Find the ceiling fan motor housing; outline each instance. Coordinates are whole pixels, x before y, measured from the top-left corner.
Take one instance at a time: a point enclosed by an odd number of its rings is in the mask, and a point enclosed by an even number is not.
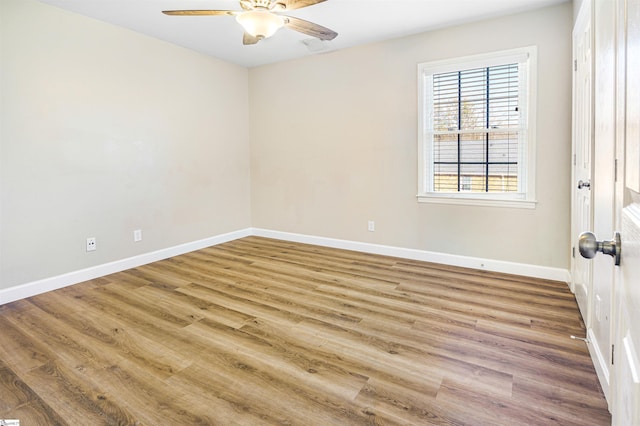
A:
[[[271,4],[271,0],[253,0],[254,7],[261,8],[269,8]]]

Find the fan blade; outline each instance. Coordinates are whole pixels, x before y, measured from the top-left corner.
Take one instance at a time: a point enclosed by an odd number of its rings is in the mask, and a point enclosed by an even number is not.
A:
[[[222,10],[169,10],[161,12],[164,14],[174,16],[196,16],[217,15],[235,15],[239,13],[238,11]]]
[[[277,0],[275,4],[278,5],[282,5],[278,9],[279,11],[290,10],[298,9],[314,5],[325,1],[327,0]]]
[[[288,16],[283,16],[286,21],[285,26],[286,26],[294,30],[310,36],[318,38],[322,40],[332,40],[339,34],[329,29],[314,23],[306,21],[301,19]]]
[[[253,45],[258,43],[261,39],[262,38],[255,37],[246,32],[245,32],[243,36],[243,44],[246,45]]]

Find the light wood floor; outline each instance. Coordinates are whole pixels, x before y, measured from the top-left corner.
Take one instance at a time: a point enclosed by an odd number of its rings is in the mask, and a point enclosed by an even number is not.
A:
[[[611,420],[585,345],[568,337],[585,333],[574,298],[564,283],[517,277],[286,242],[250,237],[101,278],[0,307],[0,418],[21,419],[21,425],[110,425],[281,424],[314,425],[392,424],[515,425],[607,425]]]

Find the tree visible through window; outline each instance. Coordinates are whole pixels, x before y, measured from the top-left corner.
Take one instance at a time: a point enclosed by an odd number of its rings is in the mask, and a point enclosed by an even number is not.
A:
[[[464,198],[492,197],[502,199],[518,199],[531,200],[532,186],[528,185],[530,158],[528,151],[532,143],[528,126],[530,119],[529,96],[529,65],[531,51],[521,51],[488,55],[486,59],[474,57],[470,60],[445,61],[420,65],[421,101],[421,168],[423,173],[419,197],[453,197],[457,194]]]

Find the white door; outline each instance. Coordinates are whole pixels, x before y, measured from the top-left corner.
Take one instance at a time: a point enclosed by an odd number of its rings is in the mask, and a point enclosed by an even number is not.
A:
[[[591,186],[592,195],[593,231],[600,240],[610,240],[614,234],[616,134],[616,25],[615,2],[608,0],[593,0],[593,29],[594,39],[592,55],[594,65],[593,76],[594,87],[593,98],[593,130],[594,140],[592,160],[593,172]],[[611,402],[610,393],[612,358],[612,321],[615,259],[611,257],[599,255],[592,260],[592,296],[589,300],[590,323],[588,327],[588,337],[590,341],[590,351],[605,397]]]
[[[592,128],[592,59],[591,0],[584,0],[580,9],[573,33],[574,78],[573,83],[573,159],[574,164],[572,186],[572,241],[576,244],[579,234],[584,231],[592,229],[591,194],[590,186],[591,176]],[[591,263],[577,254],[577,247],[574,246],[572,256],[572,281],[571,286],[577,300],[586,327],[590,328],[589,308],[589,299],[591,295]]]
[[[617,16],[617,108],[616,148],[618,160],[619,178],[616,187],[616,213],[617,225],[621,228],[622,248],[622,261],[615,278],[615,346],[612,414],[614,425],[640,425],[640,243],[640,73],[640,3],[636,0],[616,0]]]
[[[572,213],[573,223],[572,228],[574,245],[578,240],[578,234],[592,230],[600,240],[611,239],[614,233],[616,132],[616,14],[615,3],[610,0],[585,0],[582,4],[574,30],[574,153],[574,200]],[[607,256],[598,256],[591,261],[574,254],[572,264],[573,289],[586,327],[590,353],[603,391],[607,399],[611,404],[612,335],[612,321],[614,286],[614,259]]]

